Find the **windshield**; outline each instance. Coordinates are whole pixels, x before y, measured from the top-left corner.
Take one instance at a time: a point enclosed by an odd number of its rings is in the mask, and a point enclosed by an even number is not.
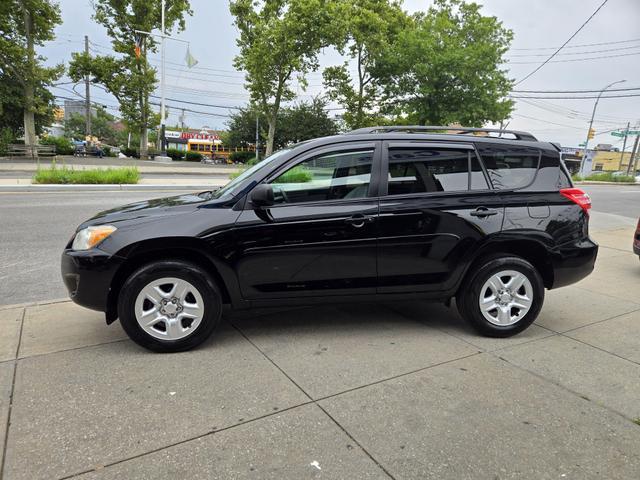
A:
[[[218,190],[211,197],[217,199],[225,196],[237,194],[238,187],[244,184],[245,180],[260,170],[269,165],[275,160],[291,150],[291,148],[285,148],[274,153],[265,159],[242,172],[240,175]]]

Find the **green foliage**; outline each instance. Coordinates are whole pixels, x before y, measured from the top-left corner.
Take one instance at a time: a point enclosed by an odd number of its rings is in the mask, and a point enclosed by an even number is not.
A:
[[[110,146],[104,146],[103,150],[104,156],[109,157],[116,157],[116,153],[114,152]]]
[[[84,53],[73,53],[68,75],[76,82],[88,74],[92,76],[92,81],[101,84],[118,100],[120,112],[129,127],[138,131],[141,155],[144,159],[147,155],[147,129],[157,123],[151,114],[149,96],[155,88],[155,69],[150,66],[147,60],[147,54],[157,52],[157,43],[153,37],[139,35],[136,30],[148,32],[160,28],[161,14],[161,3],[144,0],[95,0],[94,5],[94,19],[105,28],[112,39],[112,46],[116,55],[109,55],[93,57]],[[192,14],[188,0],[167,0],[165,24],[168,34],[175,26],[180,30],[184,30],[184,14]],[[142,43],[140,59],[135,56],[135,45],[140,38]]]
[[[46,136],[41,139],[40,143],[44,145],[55,145],[57,155],[72,155],[75,150],[74,146],[70,140],[64,137]]]
[[[278,177],[274,182],[279,184],[288,183],[304,183],[312,181],[313,176],[305,167],[301,166],[297,166],[292,168],[283,174]]]
[[[126,147],[121,149],[121,153],[128,157],[135,158],[140,158],[138,150],[134,148],[128,148]]]
[[[49,125],[53,118],[54,98],[47,88],[63,73],[63,66],[43,67],[45,58],[36,54],[36,48],[54,38],[54,28],[61,23],[60,10],[58,5],[48,0],[1,0],[0,5],[0,125],[11,129],[13,136],[25,135],[28,144],[37,143],[36,134],[43,132],[43,127]]]
[[[118,146],[126,142],[126,132],[122,130],[116,129],[116,121],[115,117],[102,108],[98,108],[95,116],[92,116],[92,123],[91,127],[92,135],[97,137],[103,143],[114,146]],[[76,139],[84,139],[86,127],[85,116],[74,112],[68,119],[64,121],[64,127],[65,137]]]
[[[341,65],[327,67],[323,73],[324,81],[329,99],[339,102],[345,109],[343,118],[347,128],[353,129],[371,125],[381,125],[381,120],[376,112],[382,88],[378,77],[373,74],[376,68],[381,68],[379,64],[382,60],[389,44],[393,43],[401,31],[412,26],[412,21],[402,9],[399,2],[392,0],[361,0],[357,2],[346,0],[339,3],[339,13],[336,19],[340,24],[340,34],[335,43],[340,53],[347,53],[351,63],[355,64],[357,74],[354,79],[349,72],[350,62],[346,61]]]
[[[11,128],[7,127],[2,127],[0,130],[0,157],[8,155],[8,146],[13,143],[14,143],[15,139],[14,133]]]
[[[281,102],[294,99],[294,93],[290,87],[290,81],[295,72],[303,84],[305,73],[318,69],[318,55],[321,49],[331,44],[336,35],[336,0],[265,0],[259,3],[252,0],[235,0],[230,2],[230,9],[240,34],[237,42],[240,52],[235,59],[235,67],[245,71],[246,86],[250,93],[253,101],[265,115],[269,127],[267,135],[266,156],[273,152],[277,120]]]
[[[112,168],[106,169],[76,170],[65,166],[61,167],[57,167],[55,161],[50,168],[39,168],[33,178],[33,183],[44,184],[134,184],[138,183],[139,175],[137,168],[133,167]]]
[[[229,158],[232,162],[236,162],[245,164],[250,161],[256,157],[256,153],[248,151],[237,151],[230,154]]]
[[[185,155],[185,161],[199,162],[203,159],[203,155],[199,152],[187,151]]]
[[[592,172],[589,176],[581,177],[579,173],[572,174],[572,179],[575,181],[600,181],[605,182],[628,183],[635,183],[635,177],[631,175],[613,175],[614,172]]]
[[[280,149],[291,144],[310,139],[337,134],[339,129],[336,121],[329,117],[326,110],[326,102],[319,98],[315,98],[310,102],[301,102],[289,107],[284,107],[280,109],[277,120],[278,127],[274,137],[274,149]],[[240,147],[255,143],[255,121],[256,109],[248,108],[233,113],[230,120],[227,124],[228,130],[228,145],[232,147]],[[264,138],[266,132],[261,128],[260,136]],[[265,125],[265,122],[261,121],[261,125]]]
[[[414,27],[403,29],[378,63],[373,72],[383,86],[384,112],[396,116],[404,117],[410,123],[425,125],[447,125],[458,122],[466,126],[482,126],[486,121],[498,122],[508,117],[513,107],[513,102],[507,98],[513,83],[502,66],[513,35],[512,31],[505,28],[497,18],[480,14],[480,5],[462,0],[435,0],[426,14],[417,14],[414,18]]]
[[[185,155],[185,152],[181,150],[172,148],[168,148],[166,152],[168,157],[175,161],[178,161],[183,159]]]

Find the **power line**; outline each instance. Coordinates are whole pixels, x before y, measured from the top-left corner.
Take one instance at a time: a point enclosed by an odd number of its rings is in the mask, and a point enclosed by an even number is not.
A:
[[[241,107],[236,106],[220,105],[208,104],[204,103],[187,101],[178,99],[171,98],[167,98],[167,100],[172,101],[180,102],[182,103],[201,106],[230,109],[239,110],[243,108]],[[155,95],[150,95],[151,98],[161,98]]]
[[[537,96],[533,95],[531,96],[527,96],[509,95],[510,98],[519,98],[542,99],[595,99],[599,96]],[[599,98],[619,98],[640,97],[640,93],[635,94],[631,94],[613,95],[602,96]]]
[[[514,85],[518,85],[523,82],[529,78],[542,68],[548,63],[580,32],[608,1],[609,0],[604,0],[599,6],[575,32],[570,36],[568,40],[563,43],[558,49],[541,64]]]
[[[598,93],[602,90],[600,89],[596,90],[513,90],[512,93],[536,93],[559,94],[582,93]],[[640,87],[632,87],[628,88],[607,89],[607,92],[627,91],[631,91],[640,90]]]
[[[585,44],[580,44],[563,47],[565,48],[576,48],[607,45],[631,43],[640,41],[640,38],[634,38],[636,39],[631,39],[616,41],[604,42]],[[530,48],[512,48],[509,50],[518,51],[546,50],[553,50],[559,47],[532,47]]]
[[[598,53],[612,52],[612,51],[616,52],[622,50],[627,50],[636,49],[640,48],[640,45],[635,45],[633,46],[623,47],[619,47],[610,49],[606,49],[586,51],[575,52],[563,53],[558,54],[557,56],[561,56],[584,55]],[[543,57],[548,54],[507,54],[507,56],[512,57]]]
[[[640,51],[635,53],[631,53],[614,55],[610,55],[593,57],[589,57],[574,59],[564,59],[555,61],[545,62],[546,63],[567,63],[585,61],[603,59],[608,59],[612,58],[619,57],[631,56],[640,55]],[[515,65],[534,64],[538,62],[506,62],[511,65]],[[517,85],[527,78],[526,76],[524,79],[514,84]]]

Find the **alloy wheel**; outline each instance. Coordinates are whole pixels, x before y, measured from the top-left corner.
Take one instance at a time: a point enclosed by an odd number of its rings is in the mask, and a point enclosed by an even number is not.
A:
[[[149,282],[139,293],[135,302],[135,317],[140,327],[152,337],[163,340],[179,340],[191,335],[198,327],[204,317],[204,303],[201,293],[192,284],[185,280],[172,277],[166,277]]]
[[[516,270],[505,270],[494,274],[487,280],[480,291],[479,306],[482,314],[486,320],[495,325],[502,326],[507,326],[515,324],[523,318],[531,308],[533,301],[533,287],[526,275]]]

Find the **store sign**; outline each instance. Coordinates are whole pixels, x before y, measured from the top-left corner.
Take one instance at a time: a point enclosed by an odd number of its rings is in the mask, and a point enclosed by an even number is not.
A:
[[[218,135],[212,134],[205,132],[196,133],[190,132],[183,132],[166,130],[165,133],[166,138],[177,138],[189,140],[190,139],[197,140],[201,140],[216,141],[221,139]]]

